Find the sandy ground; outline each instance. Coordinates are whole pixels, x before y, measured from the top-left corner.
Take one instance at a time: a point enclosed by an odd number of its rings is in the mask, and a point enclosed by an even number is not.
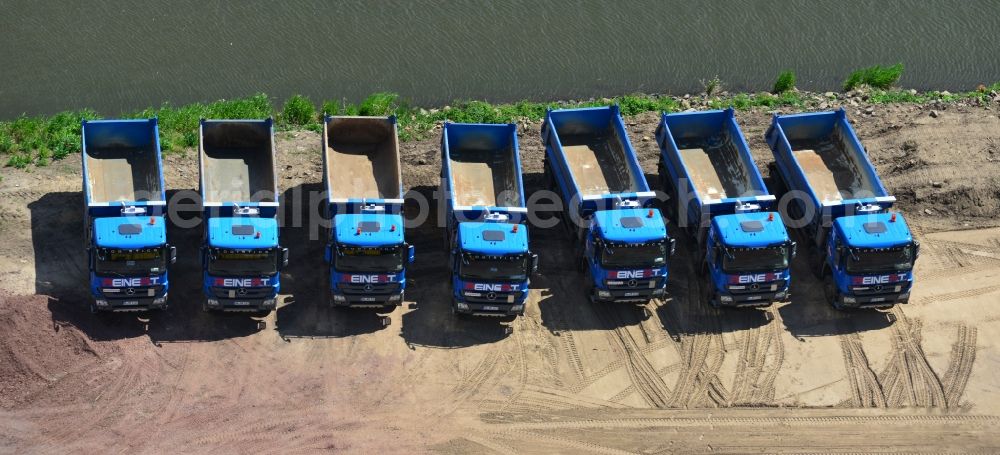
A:
[[[820,286],[800,260],[795,264],[794,301],[760,311],[716,311],[695,302],[690,256],[683,243],[671,263],[670,298],[643,306],[592,305],[585,300],[569,243],[558,229],[531,229],[531,241],[542,262],[525,316],[513,322],[451,318],[441,230],[431,223],[406,232],[418,250],[405,306],[387,315],[392,324],[383,327],[382,315],[366,310],[336,311],[320,306],[322,242],[309,240],[309,227],[285,227],[281,242],[292,251],[291,267],[283,274],[284,303],[263,321],[243,315],[204,314],[199,308],[198,228],[171,227],[170,240],[179,250],[168,312],[90,316],[82,235],[79,158],[26,172],[3,168],[0,189],[0,452],[281,452],[424,453],[927,452],[1000,452],[1000,306],[1000,120],[995,111],[951,105],[936,119],[917,106],[876,106],[873,116],[849,111],[871,156],[923,244],[912,303],[886,312],[835,312],[822,302]],[[279,133],[278,171],[285,204],[295,203],[296,193],[321,189],[320,136],[310,133]],[[427,196],[439,182],[438,138],[402,144],[404,184]],[[521,150],[528,194],[542,184],[542,149],[535,124],[522,125]],[[651,182],[658,152],[652,139],[657,116],[650,114],[626,119]],[[771,157],[762,137],[770,116],[767,111],[738,115],[759,166],[764,170]],[[167,188],[195,189],[197,177],[195,154],[166,156]]]

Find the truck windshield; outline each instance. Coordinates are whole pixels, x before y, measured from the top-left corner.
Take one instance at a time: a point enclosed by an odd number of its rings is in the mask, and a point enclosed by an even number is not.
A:
[[[166,269],[166,255],[164,246],[155,248],[133,249],[120,249],[98,248],[95,264],[95,272],[99,275],[146,275],[163,273]]]
[[[277,271],[277,251],[273,249],[253,249],[249,250],[237,249],[222,249],[212,248],[210,252],[208,274],[219,276],[237,276],[274,275]]]
[[[403,268],[403,248],[399,245],[387,247],[367,247],[339,246],[336,251],[336,256],[334,266],[337,271],[344,272],[400,272]]]
[[[631,268],[654,267],[661,267],[666,264],[667,256],[666,244],[662,241],[658,241],[637,245],[624,245],[604,244],[600,254],[600,262],[604,268]]]
[[[852,249],[847,256],[846,267],[847,273],[856,274],[909,271],[913,265],[913,246],[907,246],[900,248],[872,249]]]
[[[524,255],[506,255],[500,256],[465,253],[462,257],[459,273],[462,279],[471,280],[491,280],[522,281],[527,279],[528,273],[528,258]]]
[[[722,267],[724,271],[730,273],[755,272],[784,269],[788,267],[789,263],[789,252],[787,246],[779,246],[777,247],[739,248],[727,248],[723,255]]]

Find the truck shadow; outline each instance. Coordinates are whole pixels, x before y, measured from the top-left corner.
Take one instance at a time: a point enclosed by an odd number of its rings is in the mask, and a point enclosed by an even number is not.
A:
[[[458,348],[497,342],[509,336],[509,319],[474,317],[457,317],[451,313],[451,275],[448,266],[448,253],[444,245],[444,227],[438,223],[437,202],[432,198],[436,187],[422,186],[411,189],[429,203],[426,220],[418,226],[406,228],[406,240],[416,248],[416,260],[407,271],[406,301],[414,303],[413,308],[403,314],[401,336],[409,345],[445,348]],[[407,219],[413,219],[420,209],[411,198],[407,198],[405,212]]]
[[[384,328],[382,312],[371,309],[336,308],[328,306],[324,299],[327,288],[327,266],[324,260],[324,228],[321,224],[323,183],[305,183],[288,189],[281,195],[281,245],[289,249],[289,265],[282,273],[282,294],[288,294],[285,304],[276,311],[276,329],[282,338],[339,338],[376,332]]]

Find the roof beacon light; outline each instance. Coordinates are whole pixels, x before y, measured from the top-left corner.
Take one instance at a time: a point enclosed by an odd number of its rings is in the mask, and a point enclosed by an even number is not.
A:
[[[390,232],[395,232],[396,228],[396,227],[393,223],[390,228]]]
[[[514,224],[512,228],[512,233],[517,233],[518,229],[518,225]]]
[[[152,215],[149,219],[149,225],[155,225],[155,217],[152,217]]]
[[[260,231],[256,231],[255,234],[254,238],[256,239],[260,239],[261,238],[261,234]]]
[[[772,221],[774,220],[774,216],[773,212],[772,212],[768,214],[768,221]]]
[[[891,215],[890,220],[890,222],[896,222],[896,214],[894,211]]]
[[[647,218],[652,218],[653,216],[653,209],[649,209],[647,214]]]
[[[360,235],[362,231],[362,229],[359,224],[359,226],[356,227],[356,235]]]

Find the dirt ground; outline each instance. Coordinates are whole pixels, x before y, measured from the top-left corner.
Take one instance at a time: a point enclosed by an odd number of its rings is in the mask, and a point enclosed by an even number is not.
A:
[[[1000,444],[1000,228],[1000,119],[995,111],[950,104],[932,118],[927,107],[901,105],[848,108],[865,146],[923,245],[911,304],[888,311],[836,312],[821,300],[820,286],[800,260],[795,263],[792,301],[765,310],[717,311],[695,302],[689,250],[682,243],[671,262],[670,297],[641,306],[592,305],[585,299],[569,242],[558,229],[531,229],[531,244],[542,260],[525,316],[512,322],[451,318],[441,229],[430,223],[406,231],[418,252],[405,305],[386,316],[366,310],[331,310],[318,304],[323,287],[322,244],[289,213],[281,237],[292,259],[283,279],[284,303],[266,319],[200,312],[199,228],[171,226],[169,241],[178,247],[179,260],[172,270],[171,307],[166,313],[89,315],[78,157],[28,171],[0,170],[0,452],[212,452],[498,453],[999,452]],[[322,177],[319,135],[279,132],[278,172],[285,205],[302,203],[297,194],[320,190]],[[438,184],[440,153],[437,139],[402,144],[404,185],[427,196]],[[536,124],[521,125],[520,143],[527,193],[540,189],[543,153]],[[649,114],[625,119],[651,183],[658,154],[653,136],[658,116]],[[165,156],[166,182],[171,194],[198,187],[195,152]],[[772,159],[762,137],[771,115],[763,111],[738,114],[760,169]]]

